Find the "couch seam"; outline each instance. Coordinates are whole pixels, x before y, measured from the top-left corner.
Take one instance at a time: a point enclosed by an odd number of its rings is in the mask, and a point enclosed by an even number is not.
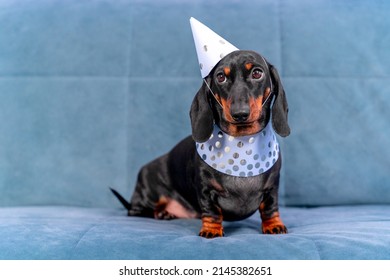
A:
[[[85,231],[84,232],[79,238],[75,246],[72,248],[71,253],[70,259],[74,259],[75,253],[76,250],[81,241],[82,239],[83,241],[84,236],[89,232],[95,227],[96,227],[97,224],[93,224],[92,226]]]

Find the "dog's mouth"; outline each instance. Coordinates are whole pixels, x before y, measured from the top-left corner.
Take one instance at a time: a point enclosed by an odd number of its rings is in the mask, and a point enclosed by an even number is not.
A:
[[[232,125],[240,127],[249,127],[254,125],[258,120],[254,120],[256,121],[245,121],[237,122],[235,121],[231,122],[227,122],[231,125]]]
[[[221,128],[228,134],[235,137],[246,136],[255,134],[262,130],[262,128],[260,124],[260,120],[254,120],[256,121],[236,122],[225,122],[225,124],[221,124]]]

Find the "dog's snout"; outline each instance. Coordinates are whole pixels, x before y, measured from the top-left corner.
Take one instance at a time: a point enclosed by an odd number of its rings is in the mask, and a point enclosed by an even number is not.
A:
[[[249,107],[242,108],[241,109],[235,112],[232,112],[232,118],[237,122],[244,122],[248,119],[250,114]]]

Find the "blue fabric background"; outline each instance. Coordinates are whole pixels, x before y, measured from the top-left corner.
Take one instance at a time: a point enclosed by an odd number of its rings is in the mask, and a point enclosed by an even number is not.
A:
[[[29,259],[169,258],[200,259],[256,258],[263,259],[390,259],[389,247],[390,159],[390,93],[390,2],[382,0],[298,0],[227,1],[189,0],[114,0],[15,0],[0,2],[0,238],[0,258]],[[206,241],[197,236],[200,220],[180,220],[169,222],[125,217],[125,212],[107,188],[111,185],[127,197],[131,195],[138,170],[143,164],[168,151],[191,131],[188,113],[193,97],[202,84],[189,22],[191,16],[201,21],[239,48],[258,51],[277,67],[285,88],[290,108],[289,118],[292,134],[281,142],[284,160],[280,198],[283,206],[281,213],[291,233],[285,236],[265,236],[259,234],[260,221],[257,214],[245,221],[226,224],[227,238]]]

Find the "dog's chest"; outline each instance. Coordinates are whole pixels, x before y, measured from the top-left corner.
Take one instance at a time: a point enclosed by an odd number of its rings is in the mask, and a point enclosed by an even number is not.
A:
[[[263,194],[264,183],[261,179],[262,176],[257,176],[253,177],[245,178],[236,177],[232,177],[226,180],[222,183],[224,191],[218,195],[217,201],[219,206],[221,209],[225,220],[239,220],[247,217],[251,215],[256,211],[257,211],[261,202]]]

